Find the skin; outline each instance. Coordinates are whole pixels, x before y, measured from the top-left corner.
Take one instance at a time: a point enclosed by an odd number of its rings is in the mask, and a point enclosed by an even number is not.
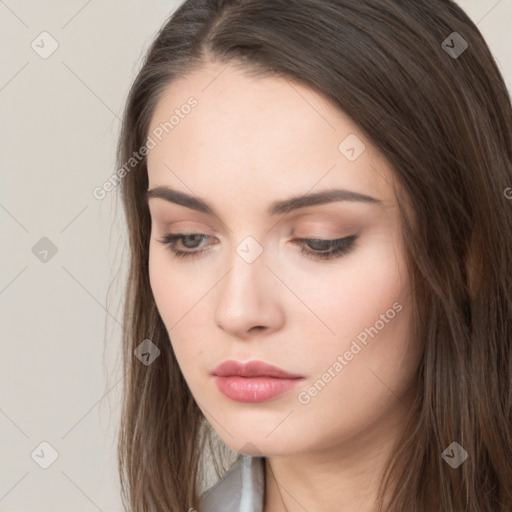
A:
[[[199,104],[148,153],[149,189],[162,185],[202,198],[213,206],[218,215],[209,215],[157,198],[149,199],[152,227],[149,255],[150,280],[154,297],[185,380],[202,411],[223,441],[236,451],[266,456],[265,512],[323,511],[364,512],[375,511],[374,501],[383,466],[402,427],[419,366],[420,346],[409,338],[412,291],[400,233],[397,205],[392,186],[394,177],[392,168],[349,118],[313,90],[278,76],[253,78],[233,64],[210,63],[169,85],[153,113],[151,131],[194,95]],[[219,392],[209,372],[226,359],[264,361],[305,377],[296,388],[262,403],[241,403],[229,399]],[[345,201],[314,206],[272,217],[266,211],[271,201],[331,188],[344,188],[380,199],[384,206]],[[359,333],[374,325],[395,302],[403,308],[306,404],[300,402],[297,395],[308,390],[348,350]],[[294,238],[335,239],[357,234],[354,249],[332,260],[316,260],[302,253]],[[160,241],[165,234],[186,231],[211,236],[188,247],[178,241],[177,248],[191,252],[206,249],[199,257],[178,258]],[[354,133],[367,147],[355,161],[349,161],[338,149],[339,143]],[[247,263],[235,250],[248,235],[257,240],[263,252],[253,263]],[[311,246],[309,250],[330,250]]]

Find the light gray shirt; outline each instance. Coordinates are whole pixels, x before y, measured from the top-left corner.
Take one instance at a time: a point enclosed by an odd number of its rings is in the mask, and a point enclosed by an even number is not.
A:
[[[235,462],[220,480],[203,494],[201,504],[204,512],[263,512],[263,504],[265,480],[264,479],[264,457],[254,457],[242,454],[239,455]]]

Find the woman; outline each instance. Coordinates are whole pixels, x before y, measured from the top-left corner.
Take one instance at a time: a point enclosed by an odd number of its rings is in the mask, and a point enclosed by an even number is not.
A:
[[[131,163],[120,183],[130,238],[130,267],[124,319],[125,395],[118,450],[125,508],[135,511],[280,511],[404,512],[431,511],[503,512],[512,510],[512,201],[512,109],[505,83],[479,30],[453,1],[361,0],[188,0],[170,17],[156,37],[129,94],[118,151],[119,168]],[[220,480],[214,486],[205,477],[205,467],[213,465]]]

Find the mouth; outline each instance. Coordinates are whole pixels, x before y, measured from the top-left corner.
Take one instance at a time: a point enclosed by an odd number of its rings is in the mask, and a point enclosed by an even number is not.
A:
[[[211,373],[219,390],[227,397],[235,401],[249,403],[261,402],[278,396],[291,389],[304,379],[303,375],[293,374],[288,372],[278,367],[259,361],[252,361],[245,363],[229,360],[216,367]]]

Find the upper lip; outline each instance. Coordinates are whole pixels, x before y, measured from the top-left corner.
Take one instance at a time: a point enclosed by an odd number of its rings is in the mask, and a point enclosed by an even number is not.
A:
[[[289,373],[282,369],[273,365],[265,363],[261,361],[251,361],[244,363],[232,360],[227,360],[220,364],[212,371],[212,375],[219,376],[230,376],[253,377],[270,377],[288,379],[296,379],[303,378],[303,376]]]

